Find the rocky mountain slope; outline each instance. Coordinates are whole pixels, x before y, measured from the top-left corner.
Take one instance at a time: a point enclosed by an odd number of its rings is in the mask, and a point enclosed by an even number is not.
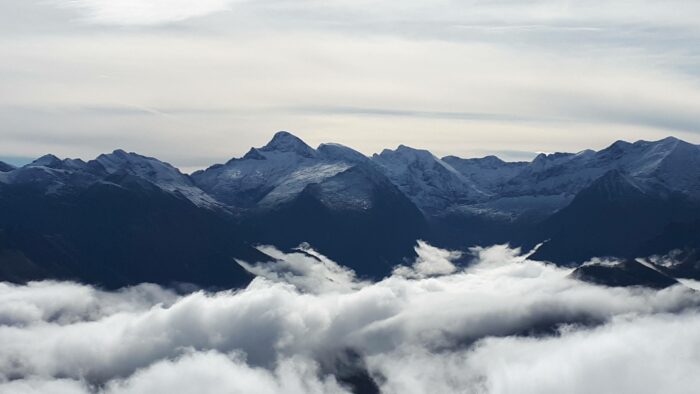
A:
[[[75,278],[114,287],[146,280],[161,283],[190,281],[213,286],[236,286],[249,280],[232,259],[246,255],[264,258],[252,246],[268,242],[289,249],[304,241],[367,277],[380,277],[390,272],[393,265],[413,258],[416,239],[424,239],[437,246],[466,250],[472,246],[506,242],[527,248],[544,241],[534,257],[562,264],[578,264],[597,256],[636,257],[667,253],[675,249],[687,250],[683,267],[695,267],[692,250],[700,246],[700,147],[671,137],[658,141],[616,142],[604,150],[542,154],[530,162],[506,162],[494,156],[467,160],[453,156],[439,158],[427,151],[403,146],[368,157],[350,148],[336,144],[322,144],[314,149],[289,132],[279,132],[263,147],[250,149],[245,155],[188,175],[161,160],[119,150],[88,161],[45,156],[18,168],[0,162],[0,279],[17,281],[46,277]],[[684,276],[695,271],[683,268]]]

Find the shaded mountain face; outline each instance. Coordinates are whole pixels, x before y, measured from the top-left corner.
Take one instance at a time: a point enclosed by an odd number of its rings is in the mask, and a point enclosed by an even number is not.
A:
[[[352,268],[362,277],[380,278],[390,273],[392,267],[414,256],[415,241],[426,236],[427,226],[424,217],[411,201],[371,164],[361,163],[317,183],[309,183],[293,199],[283,202],[273,209],[258,210],[246,216],[243,222],[244,227],[257,241],[290,248],[306,241],[319,250]]]
[[[488,199],[487,193],[477,188],[473,182],[450,165],[427,151],[415,149],[401,145],[394,151],[386,149],[379,154],[373,155],[372,161],[377,164],[392,182],[424,212],[429,215],[435,215],[452,206],[472,203]]]
[[[165,191],[185,198],[197,206],[210,209],[223,209],[225,206],[193,184],[189,176],[183,174],[177,169],[171,165],[153,158],[126,152],[122,150],[116,150],[110,154],[104,154],[97,157],[91,164],[102,167],[107,174],[128,174],[148,181]]]
[[[633,143],[621,141],[616,142],[609,147],[597,152],[588,150],[573,154],[554,153],[550,155],[540,154],[521,172],[506,182],[502,189],[501,193],[505,195],[557,194],[576,194],[611,170],[617,170],[633,178],[639,182],[662,187],[666,191],[677,191],[696,198],[700,177],[689,175],[681,169],[700,168],[700,152],[698,146],[670,137],[656,142],[640,141]]]
[[[24,185],[47,194],[69,194],[86,187],[107,174],[101,166],[89,165],[80,159],[67,159],[61,160],[52,155],[45,155],[24,166],[0,174],[0,183],[12,185]]]
[[[7,163],[0,161],[0,172],[6,172],[11,171],[15,169],[15,167]]]
[[[700,220],[683,222],[678,221],[671,223],[664,228],[662,232],[644,243],[640,248],[637,255],[642,256],[651,256],[650,260],[663,272],[673,277],[700,280]]]
[[[546,240],[533,257],[561,264],[578,264],[597,256],[635,257],[664,254],[675,248],[690,251],[674,271],[689,277],[698,277],[695,250],[700,250],[700,154],[699,147],[670,137],[659,141],[617,142],[600,151],[542,154],[530,162],[509,163],[492,156],[472,160],[449,156],[440,159],[427,151],[401,146],[369,157],[339,144],[322,144],[314,149],[289,132],[279,132],[263,147],[250,149],[245,155],[188,175],[157,159],[120,150],[86,161],[46,155],[23,167],[0,166],[0,278],[16,281],[45,277],[72,278],[113,287],[144,281],[161,283],[192,282],[207,286],[239,286],[251,279],[233,259],[265,260],[252,245],[269,243],[288,249],[306,241],[324,254],[355,269],[360,276],[379,278],[389,273],[394,265],[413,258],[416,239],[423,239],[439,247],[465,250],[471,246],[506,243],[527,248]]]
[[[687,195],[677,194],[662,196],[659,191],[617,170],[611,170],[579,193],[570,204],[547,219],[538,228],[540,236],[549,238],[548,242],[538,249],[533,258],[565,263],[579,263],[596,256],[636,257],[645,244],[659,235],[670,224],[692,221],[700,217],[700,206]]]
[[[316,150],[306,145],[303,141],[287,132],[278,132],[267,145],[261,148],[252,148],[243,158],[235,158],[222,165],[215,165],[203,171],[196,172],[191,176],[195,184],[210,195],[230,206],[246,210],[268,210],[295,199],[307,185],[321,182],[351,168],[356,164],[369,161],[365,157],[349,148],[338,145],[322,145]]]
[[[192,174],[195,184],[221,201],[240,210],[241,224],[252,243],[271,243],[288,249],[307,241],[327,255],[350,266],[361,275],[377,277],[389,273],[392,266],[413,255],[415,241],[424,236],[426,229],[425,219],[413,203],[368,158],[349,148],[335,144],[323,144],[315,150],[296,137],[286,132],[279,132],[263,148],[253,148],[244,157]]]
[[[670,137],[659,141],[638,141],[634,143],[619,141],[600,151],[586,150],[575,154],[567,153],[540,154],[530,163],[504,163],[496,158],[470,159],[466,160],[448,156],[444,159],[465,176],[473,180],[477,186],[490,193],[493,197],[483,203],[459,207],[458,210],[470,212],[482,212],[496,217],[525,218],[530,221],[540,221],[570,204],[575,196],[609,171],[617,170],[645,186],[647,192],[666,199],[675,194],[681,194],[698,201],[700,177],[691,169],[700,170],[700,152],[698,146]]]
[[[616,287],[642,286],[657,289],[661,289],[675,285],[679,283],[676,279],[651,267],[634,260],[624,260],[626,261],[614,262],[600,261],[585,264],[575,269],[570,275],[573,278],[592,283],[605,286]]]
[[[528,162],[506,162],[495,156],[488,156],[481,158],[464,159],[454,156],[447,156],[442,158],[443,161],[451,166],[480,189],[492,195],[498,194],[503,187],[504,184],[528,167]]]
[[[238,241],[240,237],[225,219],[206,209],[202,209],[139,178],[128,174],[116,174],[71,194],[45,194],[31,185],[24,184],[4,186],[0,191],[0,267],[1,280],[21,281],[46,278],[78,280],[110,288],[114,288],[146,282],[170,285],[177,283],[194,283],[200,286],[230,288],[246,284],[251,277],[233,261],[233,257],[265,258],[258,251]]]

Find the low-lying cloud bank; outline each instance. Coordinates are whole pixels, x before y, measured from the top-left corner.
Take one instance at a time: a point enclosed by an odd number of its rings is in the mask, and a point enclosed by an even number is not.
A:
[[[270,247],[261,248],[278,261],[266,264],[239,262],[258,276],[246,289],[213,293],[197,292],[183,296],[150,284],[108,293],[85,285],[62,282],[36,282],[23,286],[0,283],[0,393],[151,393],[155,392],[190,393],[346,393],[355,391],[393,393],[593,393],[688,393],[700,386],[700,294],[682,284],[660,291],[641,288],[607,288],[568,278],[569,270],[530,260],[518,251],[502,246],[474,249],[474,262],[464,269],[453,262],[459,255],[419,242],[417,260],[412,267],[398,267],[392,276],[376,284],[357,280],[355,274],[308,247],[287,254]]]

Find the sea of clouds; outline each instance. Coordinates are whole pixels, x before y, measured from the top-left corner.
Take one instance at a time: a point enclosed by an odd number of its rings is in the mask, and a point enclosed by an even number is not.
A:
[[[0,393],[347,393],[352,392],[427,393],[691,393],[700,386],[700,293],[680,284],[660,291],[642,288],[612,288],[585,283],[568,277],[571,270],[532,260],[518,250],[502,246],[472,249],[473,261],[465,266],[454,264],[459,255],[419,242],[414,265],[397,267],[391,276],[379,282],[358,280],[353,273],[307,246],[288,254],[266,245],[260,249],[277,260],[271,263],[238,262],[257,277],[242,290],[182,294],[147,283],[112,293],[76,283],[44,281],[18,285],[0,283]]]

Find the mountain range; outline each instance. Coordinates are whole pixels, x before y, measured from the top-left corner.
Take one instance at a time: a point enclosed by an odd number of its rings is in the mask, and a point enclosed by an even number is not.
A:
[[[250,275],[234,262],[235,258],[260,261],[269,259],[254,246],[269,243],[288,250],[304,242],[368,278],[382,278],[396,265],[413,259],[418,238],[440,247],[467,251],[472,246],[505,243],[529,249],[542,242],[532,257],[562,265],[578,266],[596,256],[626,259],[673,253],[678,263],[659,267],[665,276],[700,278],[696,249],[700,248],[700,147],[672,137],[657,141],[616,142],[601,151],[543,154],[528,162],[506,162],[493,155],[481,158],[437,157],[428,151],[402,146],[369,157],[339,144],[322,144],[315,149],[288,132],[277,132],[266,146],[251,149],[243,156],[188,175],[157,159],[119,150],[88,161],[46,155],[18,168],[0,161],[0,280],[20,282],[35,279],[72,279],[112,288],[143,282],[224,287],[238,287],[250,281]],[[588,266],[580,268],[586,272],[608,272]]]

